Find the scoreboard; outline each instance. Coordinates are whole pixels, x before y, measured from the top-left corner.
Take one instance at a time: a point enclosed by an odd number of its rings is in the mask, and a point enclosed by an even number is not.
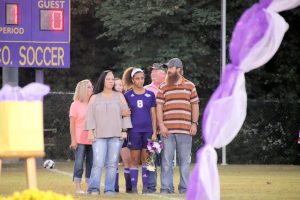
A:
[[[22,67],[45,68],[70,68],[70,0],[0,0],[0,67]]]

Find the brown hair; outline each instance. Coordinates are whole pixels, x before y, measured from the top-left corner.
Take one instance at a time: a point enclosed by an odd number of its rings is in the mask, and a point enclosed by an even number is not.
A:
[[[135,67],[128,67],[124,72],[122,78],[122,82],[124,87],[124,91],[128,91],[128,90],[132,89],[133,85],[131,74],[134,68]]]

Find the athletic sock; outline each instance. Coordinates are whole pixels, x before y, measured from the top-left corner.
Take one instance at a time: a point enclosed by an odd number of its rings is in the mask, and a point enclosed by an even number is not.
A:
[[[126,191],[130,191],[132,188],[130,174],[129,168],[124,168],[124,176],[126,184]]]
[[[143,188],[147,188],[148,186],[148,179],[147,166],[142,166],[142,176]]]
[[[118,192],[119,192],[119,170],[117,169],[115,183],[115,191]]]
[[[130,171],[131,182],[132,188],[137,188],[138,178],[138,170],[139,172],[138,168],[130,168],[129,172]]]

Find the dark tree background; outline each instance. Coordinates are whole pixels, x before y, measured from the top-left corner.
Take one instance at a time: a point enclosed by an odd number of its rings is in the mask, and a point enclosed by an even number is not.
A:
[[[106,69],[113,69],[119,77],[126,66],[139,66],[145,69],[154,62],[165,62],[172,57],[179,57],[185,62],[185,76],[195,82],[202,97],[208,98],[219,82],[220,71],[221,33],[221,1],[213,0],[113,0],[71,0],[71,69],[44,69],[45,75],[45,83],[50,85],[53,91],[73,91],[76,83],[82,79],[89,78],[95,81],[100,73]],[[299,56],[300,50],[299,30],[296,28],[300,13],[300,8],[281,13],[290,25],[289,29],[278,52],[270,62],[263,67],[246,74],[248,98],[298,100],[300,93],[300,72]],[[229,43],[233,28],[242,13],[256,1],[235,0],[227,2],[227,43]],[[34,69],[24,68],[19,70],[20,84],[22,86],[34,80]]]
[[[50,86],[52,91],[73,92],[78,81],[88,78],[95,82],[101,72],[106,69],[112,69],[117,76],[121,76],[123,70],[129,66],[140,66],[148,72],[148,66],[155,62],[166,62],[173,57],[178,57],[183,60],[185,67],[184,76],[195,83],[201,100],[201,114],[211,94],[218,84],[220,75],[221,37],[221,1],[216,0],[71,0],[71,69],[44,69],[45,78],[44,82]],[[247,118],[239,134],[227,148],[229,163],[300,163],[300,146],[297,142],[299,128],[300,96],[300,61],[299,57],[300,51],[299,29],[297,28],[300,15],[300,8],[280,13],[290,25],[279,50],[271,60],[264,66],[246,74],[247,83],[248,103]],[[70,139],[69,137],[68,110],[72,100],[72,94],[55,94],[47,95],[44,102],[45,128],[57,129],[56,135],[45,133],[45,143],[52,143],[56,145],[46,147],[47,158],[70,158],[71,153],[68,149]],[[227,44],[229,43],[234,25],[245,10],[258,1],[250,0],[227,1]],[[35,69],[29,68],[19,68],[19,75],[20,86],[33,82],[35,75]],[[201,137],[194,137],[193,154],[204,143]],[[2,84],[2,67],[0,73],[0,80]],[[150,82],[148,75],[146,81]],[[198,132],[201,133],[201,125]]]

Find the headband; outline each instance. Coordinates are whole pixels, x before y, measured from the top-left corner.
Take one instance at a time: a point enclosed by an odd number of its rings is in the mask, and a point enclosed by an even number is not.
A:
[[[139,72],[143,72],[143,70],[139,68],[134,68],[131,73],[131,75],[132,79],[134,75]]]

